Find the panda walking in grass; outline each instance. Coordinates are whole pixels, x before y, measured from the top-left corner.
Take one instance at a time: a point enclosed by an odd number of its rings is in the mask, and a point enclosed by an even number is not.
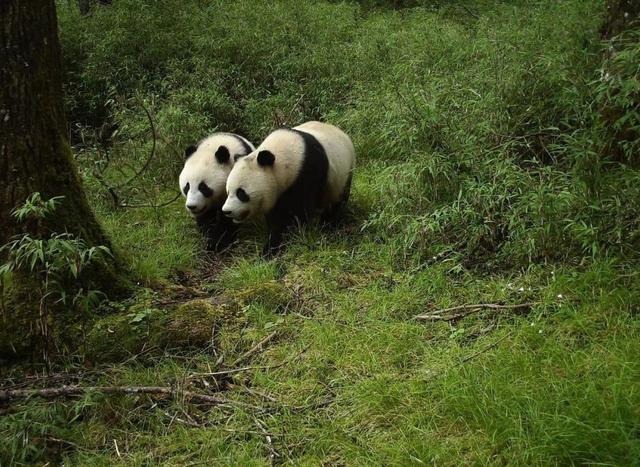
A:
[[[266,216],[269,233],[262,255],[270,256],[280,249],[282,242],[282,234],[289,227],[297,222],[306,222],[316,211],[322,211],[324,219],[330,219],[348,199],[355,161],[355,150],[350,138],[338,128],[332,125],[315,121],[311,121],[291,129],[279,129],[270,134],[258,148],[236,162],[227,179],[227,198],[221,212],[235,223],[241,223],[261,215]]]
[[[186,200],[185,207],[194,218],[200,230],[205,237],[208,251],[224,249],[235,240],[237,226],[227,217],[221,214],[221,208],[226,198],[226,182],[234,164],[238,159],[252,152],[255,148],[249,141],[242,137],[231,133],[216,133],[203,140],[198,144],[190,146],[185,150],[185,163],[179,178],[180,189]]]

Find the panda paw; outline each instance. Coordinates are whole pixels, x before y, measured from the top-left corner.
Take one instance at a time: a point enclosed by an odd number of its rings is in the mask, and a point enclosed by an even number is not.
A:
[[[283,244],[276,244],[276,245],[269,243],[267,243],[263,248],[261,255],[263,258],[267,260],[272,259],[279,254],[282,249]]]

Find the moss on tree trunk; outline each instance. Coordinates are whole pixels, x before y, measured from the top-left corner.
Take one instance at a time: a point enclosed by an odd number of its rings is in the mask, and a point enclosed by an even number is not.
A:
[[[11,211],[34,192],[40,192],[44,198],[64,195],[64,200],[51,218],[44,225],[44,232],[27,232],[33,235],[46,235],[50,232],[69,232],[81,237],[90,245],[102,245],[111,246],[88,204],[72,155],[67,135],[67,125],[63,109],[62,88],[62,65],[54,0],[1,0],[0,5],[0,113],[0,245],[28,229],[11,218]],[[27,281],[15,280],[12,285],[11,297],[6,304],[10,316],[3,316],[0,334],[0,352],[11,350],[16,342],[28,348],[35,333],[33,326],[29,326],[38,308],[36,297],[29,293]],[[120,262],[115,258],[103,266],[95,267],[89,273],[91,282],[102,291],[112,293],[126,291],[127,283],[120,271]]]

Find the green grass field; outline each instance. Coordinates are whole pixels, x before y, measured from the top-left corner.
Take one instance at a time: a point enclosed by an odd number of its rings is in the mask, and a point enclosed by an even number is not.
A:
[[[36,378],[34,385],[82,384],[174,387],[176,398],[91,394],[79,399],[50,401],[33,398],[5,409],[0,418],[0,465],[132,465],[640,465],[640,212],[640,177],[636,168],[638,140],[627,136],[615,158],[608,141],[629,122],[636,136],[640,48],[633,30],[616,59],[605,60],[598,30],[604,19],[604,2],[593,0],[484,0],[383,2],[199,0],[116,1],[84,18],[66,2],[59,2],[58,11],[67,77],[67,106],[76,153],[92,204],[137,281],[136,294],[125,302],[105,304],[90,335],[87,360],[73,354],[57,369],[58,379]],[[342,127],[355,140],[357,164],[349,211],[336,229],[313,224],[292,232],[281,255],[268,262],[260,257],[264,233],[261,225],[247,227],[231,251],[207,259],[196,229],[179,200],[158,208],[114,208],[105,186],[117,186],[146,162],[154,139],[144,109],[153,116],[157,149],[147,171],[117,192],[129,204],[160,204],[175,197],[183,147],[215,130],[235,131],[258,143],[275,127],[319,118]],[[234,402],[221,405],[192,403],[179,395],[184,391],[220,395]],[[624,122],[610,128],[600,115],[603,106],[615,104],[626,112]],[[482,308],[437,314],[438,310],[466,304],[530,305],[519,308]],[[4,385],[19,384],[28,370],[17,366],[4,375]],[[188,311],[193,299],[203,300],[222,317]],[[115,123],[118,129],[105,144],[100,137]],[[239,368],[244,370],[216,376],[205,374]],[[414,318],[429,312],[433,321]]]

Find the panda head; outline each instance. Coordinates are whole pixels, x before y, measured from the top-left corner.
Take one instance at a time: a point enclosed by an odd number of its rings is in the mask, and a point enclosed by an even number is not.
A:
[[[226,194],[225,187],[227,178],[233,166],[233,160],[227,146],[216,144],[212,141],[205,140],[198,146],[189,146],[185,151],[185,163],[179,178],[180,189],[185,199],[185,208],[195,217],[200,217],[212,208],[220,206],[224,201]]]
[[[227,192],[227,198],[222,210],[224,214],[229,217],[236,223],[241,223],[267,212],[274,206],[278,196],[278,185],[275,172],[276,157],[269,150],[259,150],[237,161],[228,177],[226,186]]]

